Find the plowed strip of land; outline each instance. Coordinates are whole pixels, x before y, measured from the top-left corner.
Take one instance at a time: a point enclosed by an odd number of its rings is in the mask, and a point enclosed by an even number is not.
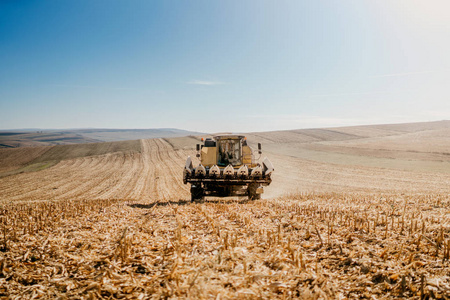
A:
[[[150,140],[141,140],[141,153],[127,151],[87,157],[76,158],[62,161],[54,167],[38,172],[19,174],[0,179],[1,199],[9,201],[89,198],[94,199],[107,199],[116,198],[158,200],[166,201],[188,197],[188,187],[182,184],[182,167],[186,158],[190,153],[184,150],[176,150],[168,143],[162,139],[152,139]]]

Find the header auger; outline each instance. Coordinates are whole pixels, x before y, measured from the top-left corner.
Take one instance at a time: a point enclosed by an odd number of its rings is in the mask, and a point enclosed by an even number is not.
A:
[[[190,155],[187,159],[183,174],[183,183],[191,183],[191,201],[202,200],[205,196],[216,196],[220,197],[233,196],[248,196],[249,199],[260,199],[263,190],[263,186],[268,186],[271,182],[271,175],[274,170],[273,166],[267,157],[263,159],[262,163],[258,163],[255,159],[253,151],[247,144],[246,137],[239,135],[224,135],[205,139],[203,145],[197,144],[197,157],[200,158],[200,164],[194,167]],[[258,144],[258,148],[257,152],[261,157],[261,144]]]

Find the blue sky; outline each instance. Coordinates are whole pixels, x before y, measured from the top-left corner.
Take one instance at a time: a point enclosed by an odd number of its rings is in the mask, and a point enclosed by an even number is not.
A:
[[[0,128],[159,128],[168,127],[209,132],[230,131],[238,132],[385,123],[393,123],[450,119],[450,32],[450,1],[389,0],[367,1],[343,0],[339,1],[119,1],[80,0],[76,1],[0,1]]]

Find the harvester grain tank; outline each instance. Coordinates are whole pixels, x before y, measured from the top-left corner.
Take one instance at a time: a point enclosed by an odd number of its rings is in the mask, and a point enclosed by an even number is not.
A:
[[[268,186],[271,182],[271,176],[274,170],[273,165],[266,156],[260,164],[258,161],[261,156],[261,144],[258,142],[258,150],[254,151],[247,143],[245,136],[239,135],[223,135],[212,138],[208,138],[203,141],[203,145],[197,144],[197,156],[200,160],[200,163],[194,167],[193,160],[188,156],[183,174],[183,183],[191,183],[191,200],[193,201],[202,199],[206,196],[217,196],[221,197],[232,196],[248,196],[249,199],[260,199],[263,190],[263,186]],[[255,159],[255,151],[259,158]]]

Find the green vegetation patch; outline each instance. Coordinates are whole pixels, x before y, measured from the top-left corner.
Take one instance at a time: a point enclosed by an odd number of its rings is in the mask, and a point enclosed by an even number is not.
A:
[[[30,172],[40,171],[51,167],[57,164],[60,161],[47,161],[49,162],[45,162],[30,164],[24,167],[10,171],[0,173],[0,178],[8,176],[13,175]]]

